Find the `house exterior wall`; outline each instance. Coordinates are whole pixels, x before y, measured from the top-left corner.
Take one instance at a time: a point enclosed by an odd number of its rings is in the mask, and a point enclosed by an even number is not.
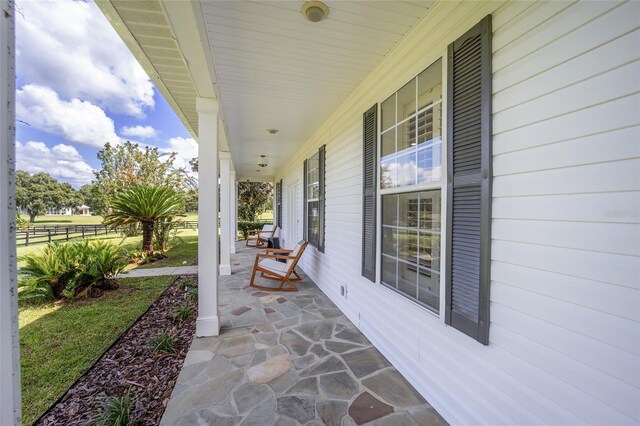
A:
[[[286,164],[275,179],[283,178],[283,240],[290,247],[299,236],[287,236],[290,220],[302,220],[302,163],[326,143],[326,213],[325,254],[310,246],[300,262],[303,269],[449,422],[459,424],[583,424],[627,424],[640,422],[640,259],[640,78],[640,3],[439,2]],[[448,45],[488,14],[493,14],[493,188],[490,335],[488,347],[445,325],[443,319],[394,292],[361,276],[362,205],[362,114],[375,103],[379,103],[445,53]],[[288,187],[300,181],[296,219],[290,215]],[[340,286],[346,286],[346,296],[340,296]]]

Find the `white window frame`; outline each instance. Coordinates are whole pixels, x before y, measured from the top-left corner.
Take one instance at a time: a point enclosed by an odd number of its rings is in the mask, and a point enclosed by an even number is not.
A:
[[[403,301],[411,303],[427,313],[439,318],[440,322],[444,324],[446,303],[444,294],[446,281],[445,273],[447,265],[447,252],[448,242],[446,237],[448,226],[446,219],[447,189],[447,134],[448,130],[447,101],[448,82],[447,78],[448,59],[446,50],[429,60],[426,65],[417,70],[413,78],[440,59],[442,63],[442,88],[441,109],[442,113],[441,146],[442,159],[441,164],[441,181],[437,183],[427,183],[416,185],[388,188],[382,189],[380,183],[380,170],[382,146],[381,135],[386,132],[380,131],[382,124],[382,104],[387,98],[400,90],[401,86],[381,97],[377,104],[378,105],[376,130],[378,139],[376,157],[377,176],[376,207],[376,285]],[[393,290],[381,282],[382,258],[382,197],[386,195],[433,190],[441,190],[441,207],[440,250],[439,311],[435,312],[422,304]],[[403,123],[412,117],[409,117],[395,124],[394,131],[398,125]],[[415,114],[418,114],[428,108],[419,109]],[[436,106],[435,102],[431,107]]]

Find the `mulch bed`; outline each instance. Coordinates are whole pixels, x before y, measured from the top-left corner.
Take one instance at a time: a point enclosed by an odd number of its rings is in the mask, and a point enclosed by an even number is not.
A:
[[[185,288],[185,280],[193,282],[197,286],[197,277],[184,277],[177,278],[150,307],[95,363],[35,424],[44,426],[61,425],[85,425],[96,413],[100,397],[108,396],[122,396],[129,390],[136,400],[134,414],[140,425],[155,425],[159,424],[176,381],[195,332],[197,302],[191,300]],[[154,353],[149,349],[148,340],[164,331],[173,334],[177,354]],[[174,308],[186,302],[191,304],[193,311],[189,319],[181,321],[173,317]]]

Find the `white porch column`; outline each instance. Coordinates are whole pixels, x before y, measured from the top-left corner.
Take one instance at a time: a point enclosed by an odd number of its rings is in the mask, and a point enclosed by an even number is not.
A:
[[[236,222],[237,218],[237,212],[236,183],[236,171],[231,169],[230,182],[230,215],[229,220],[231,233],[230,246],[230,251],[232,254],[236,253],[235,243],[237,239],[237,226]]]
[[[235,206],[234,223],[234,229],[238,230],[238,200],[239,202],[238,193],[238,181],[236,181],[234,185],[234,197],[235,203],[234,201]],[[236,232],[235,240],[238,241],[238,237]]]
[[[220,249],[221,253],[220,260],[220,275],[231,275],[230,256],[231,230],[230,222],[231,214],[230,205],[231,203],[230,182],[231,157],[229,152],[220,152],[219,156],[220,162],[220,186],[221,190],[220,199],[220,232],[221,242]]]
[[[15,241],[15,80],[15,69],[14,4],[12,0],[1,0],[0,5],[2,10],[0,20],[0,229],[0,405],[0,425],[21,425],[21,404],[17,296],[17,273]]]
[[[198,316],[196,324],[196,336],[201,337],[218,335],[220,328],[218,305],[218,153],[218,113],[219,105],[217,99],[205,98],[197,98],[196,103],[199,121],[198,137],[199,167],[199,227],[198,250]]]

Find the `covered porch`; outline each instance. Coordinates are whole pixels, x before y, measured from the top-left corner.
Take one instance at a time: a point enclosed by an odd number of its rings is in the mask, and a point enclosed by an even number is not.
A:
[[[315,284],[303,271],[299,270],[303,280],[297,284],[299,291],[290,293],[270,293],[257,290],[248,286],[256,250],[239,241],[236,245],[237,252],[231,256],[231,275],[219,277],[219,294],[221,329],[219,336],[194,339],[162,420],[163,425],[211,424],[220,425],[234,424],[285,425],[313,424],[348,425],[372,422],[379,425],[439,425],[447,423],[440,416]]]

